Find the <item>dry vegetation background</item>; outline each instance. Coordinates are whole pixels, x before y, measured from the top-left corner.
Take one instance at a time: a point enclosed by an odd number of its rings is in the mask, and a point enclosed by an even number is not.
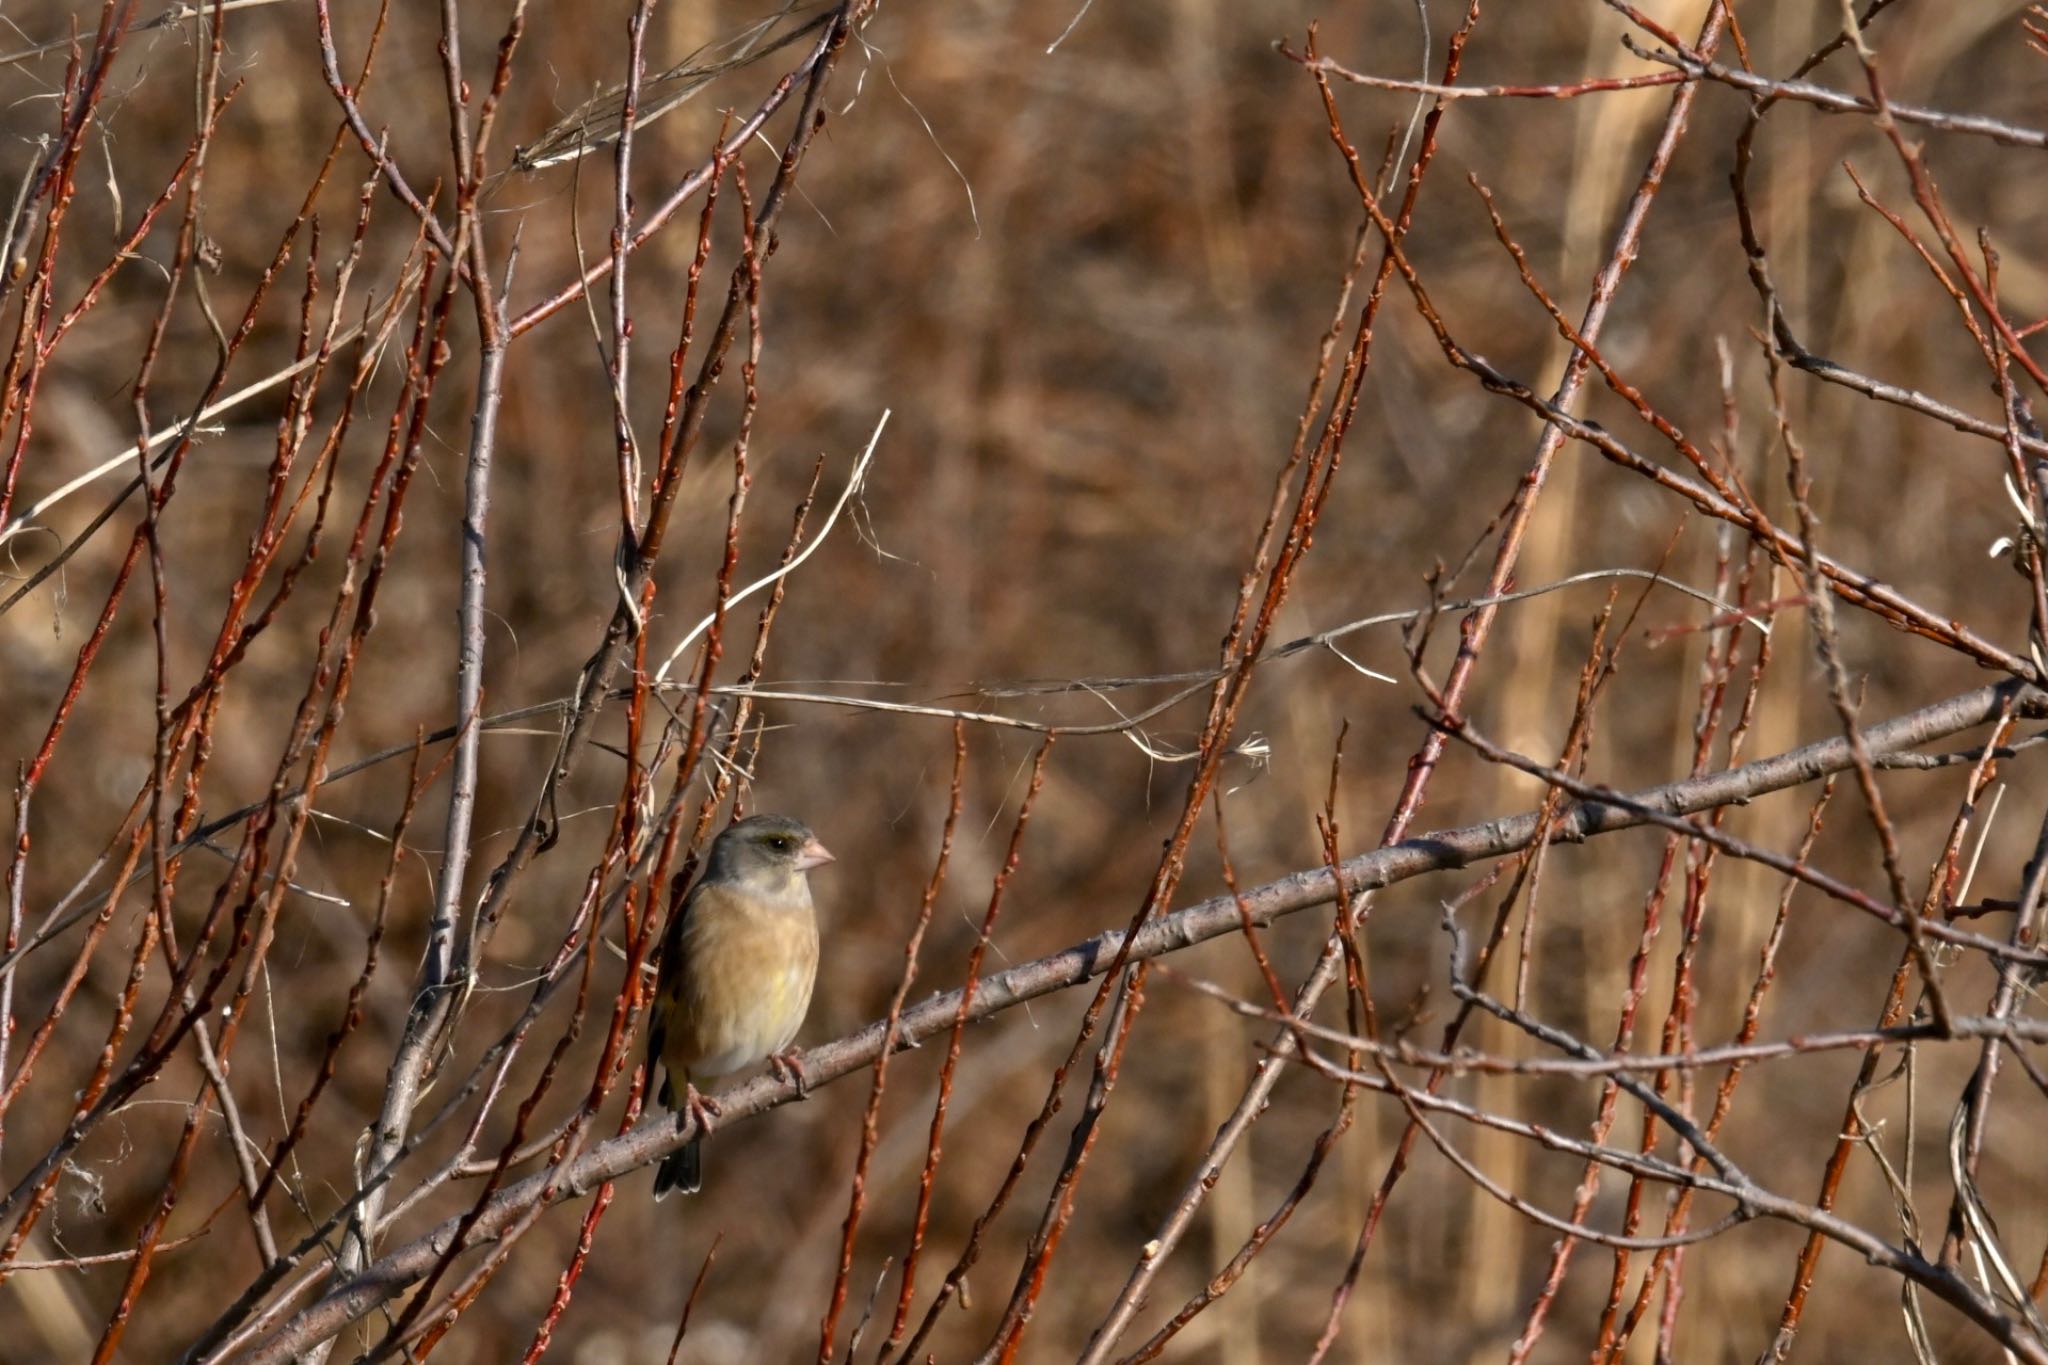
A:
[[[644,114],[777,8],[764,0],[451,6],[334,3],[331,82],[315,0],[156,6],[8,5],[0,206],[9,210],[0,432],[0,746],[12,795],[0,1004],[0,1359],[926,1359],[1295,1359],[2044,1360],[2040,909],[2039,560],[2008,487],[2032,486],[2048,285],[2040,17],[2010,3],[1876,0],[1855,45],[1837,0],[1524,4],[1405,0],[808,6],[655,122]],[[670,905],[733,803],[806,817],[840,858],[816,877],[828,945],[810,1023],[812,1098],[757,1082],[727,1109],[701,1197],[653,1206],[645,1168],[675,1137],[638,1111],[644,969]],[[1749,774],[1661,813],[1553,787],[1500,754],[1633,792],[1832,741],[1794,781]],[[1046,956],[1189,906],[1208,940],[1101,979],[1114,951]],[[659,687],[655,670],[720,600],[777,566],[812,480],[800,566],[691,646]],[[540,306],[611,253],[625,171],[635,231],[699,171],[691,197],[588,295]],[[616,133],[637,31],[646,76],[631,137],[534,170],[514,150]],[[1347,963],[1306,1035],[1275,1021],[1321,961]],[[873,1064],[914,941],[903,1028],[925,1045]],[[1286,641],[1435,603],[1450,608],[1283,653]],[[1543,810],[1558,843],[1510,832],[1432,833]],[[1441,102],[1395,86],[1420,74],[1494,94]],[[1474,610],[1460,602],[1587,574],[1559,591]],[[1226,1290],[1161,1345],[1154,1337],[1205,1285]],[[1680,1056],[1755,1041],[1745,1066]]]

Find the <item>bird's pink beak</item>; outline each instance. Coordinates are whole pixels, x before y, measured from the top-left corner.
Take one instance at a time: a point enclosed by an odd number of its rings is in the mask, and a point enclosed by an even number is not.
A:
[[[835,856],[814,836],[799,851],[796,861],[796,867],[801,871],[807,871],[825,864],[835,861]]]

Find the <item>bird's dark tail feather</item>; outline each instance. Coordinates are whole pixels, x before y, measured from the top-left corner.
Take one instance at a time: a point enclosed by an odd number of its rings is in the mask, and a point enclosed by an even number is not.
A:
[[[659,1201],[675,1190],[688,1195],[700,1191],[702,1180],[702,1137],[693,1139],[679,1151],[664,1159],[658,1169],[654,1187],[654,1198]]]

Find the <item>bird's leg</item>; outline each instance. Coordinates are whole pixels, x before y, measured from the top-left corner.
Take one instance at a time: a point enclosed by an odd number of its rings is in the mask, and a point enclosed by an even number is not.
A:
[[[770,1055],[767,1060],[771,1071],[779,1081],[795,1084],[796,1099],[808,1099],[810,1084],[797,1049],[789,1048]]]
[[[707,1133],[715,1126],[715,1121],[722,1112],[722,1105],[698,1091],[694,1085],[686,1083],[683,1105],[677,1111],[679,1119],[685,1114],[696,1123],[700,1135]]]

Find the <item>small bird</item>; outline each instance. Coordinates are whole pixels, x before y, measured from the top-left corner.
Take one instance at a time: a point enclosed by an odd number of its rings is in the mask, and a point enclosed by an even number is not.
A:
[[[694,1080],[729,1075],[766,1058],[779,1076],[793,1073],[801,1089],[803,1071],[786,1052],[808,1011],[818,960],[819,938],[807,872],[835,859],[805,824],[786,815],[762,814],[733,822],[712,843],[704,872],[667,929],[650,1027],[648,1071],[658,1061],[667,1071],[658,1096],[665,1107],[698,1121],[699,1134],[660,1164],[653,1189],[657,1201],[676,1189],[689,1194],[701,1188],[703,1135],[719,1109],[696,1091]]]

